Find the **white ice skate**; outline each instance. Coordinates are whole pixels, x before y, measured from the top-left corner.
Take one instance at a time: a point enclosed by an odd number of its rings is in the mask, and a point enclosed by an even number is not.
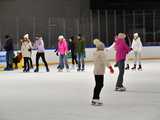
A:
[[[122,92],[126,91],[126,88],[124,87],[117,87],[116,86],[115,91],[119,91]]]
[[[94,100],[94,98],[91,102],[91,105],[96,106],[102,106],[104,104],[99,100]]]

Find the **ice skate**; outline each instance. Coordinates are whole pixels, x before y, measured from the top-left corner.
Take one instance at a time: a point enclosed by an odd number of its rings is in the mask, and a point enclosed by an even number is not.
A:
[[[68,72],[70,72],[70,70],[68,69],[65,70]]]
[[[102,106],[103,104],[104,103],[100,102],[100,100],[92,100],[91,103],[91,105],[96,106]]]
[[[129,70],[129,65],[128,63],[125,69],[125,70]]]
[[[39,72],[39,70],[37,69],[35,69],[34,72]]]
[[[73,64],[71,68],[73,71],[75,68],[75,66]]]
[[[77,69],[78,73],[81,69],[79,68]]]
[[[117,87],[116,86],[115,91],[119,91],[122,92],[126,91],[126,88],[124,87]]]
[[[136,68],[136,64],[134,64],[134,66],[130,69],[135,70]]]
[[[140,65],[139,64],[138,70],[141,71],[142,70],[142,66]]]
[[[115,62],[114,67],[118,67],[118,63],[116,63]]]
[[[47,69],[46,68],[46,72],[49,72],[51,70]]]
[[[63,72],[63,69],[58,69],[58,72]]]
[[[81,71],[84,71],[86,69],[82,68]]]

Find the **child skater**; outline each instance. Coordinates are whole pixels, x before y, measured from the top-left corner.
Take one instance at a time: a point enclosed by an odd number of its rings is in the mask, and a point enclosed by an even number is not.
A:
[[[24,59],[24,68],[23,72],[29,72],[30,68],[29,62],[30,56],[30,50],[32,47],[29,40],[26,38],[25,37],[22,41],[22,44],[21,49],[22,55]]]
[[[110,70],[111,73],[114,73],[114,71],[112,67],[108,62],[106,55],[106,52],[104,50],[105,46],[104,45],[100,40],[96,39],[95,38],[94,43],[96,46],[96,50],[93,54],[94,68],[95,84],[95,86],[93,96],[93,100],[92,98],[91,104],[94,105],[99,106],[103,104],[100,100],[100,93],[103,87],[103,84],[105,71],[106,64],[107,66]]]
[[[58,48],[59,60],[59,64],[58,71],[61,72],[62,72],[64,68],[64,63],[65,65],[68,73],[69,71],[69,67],[67,59],[68,50],[68,46],[66,40],[63,35],[60,35],[58,38]]]
[[[129,48],[131,46],[131,42],[129,37],[126,33],[125,41]],[[129,55],[129,52],[126,56],[126,65],[125,70],[129,70],[130,68],[128,60],[129,58],[128,59]]]
[[[77,45],[77,53],[78,63],[78,67],[77,71],[81,71],[79,70],[84,71],[85,69],[85,59],[84,61],[85,57],[85,40],[83,39],[81,34],[80,33],[77,37],[78,40]]]
[[[78,64],[76,52],[77,46],[77,40],[73,35],[69,40],[69,49],[71,50],[72,62],[72,66],[73,70],[74,68],[75,62],[77,66]]]
[[[119,33],[117,39],[115,43],[116,58],[116,62],[118,66],[119,72],[118,79],[116,85],[115,91],[126,91],[126,89],[123,85],[123,79],[125,68],[125,62],[126,56],[129,52],[131,50],[126,43],[125,40],[126,35],[123,33]]]
[[[39,61],[40,57],[41,57],[44,64],[45,64],[46,70],[48,73],[49,71],[48,65],[45,58],[45,51],[43,39],[41,35],[39,34],[37,35],[36,36],[36,41],[34,46],[37,50],[36,59],[36,70],[35,68],[34,72],[39,72]]]
[[[134,67],[133,65],[132,70],[135,70],[136,69],[137,61],[139,65],[138,70],[142,70],[141,61],[141,55],[142,49],[142,45],[139,35],[138,37],[138,33],[134,33],[133,37],[134,36],[132,43],[132,47],[134,54]]]
[[[29,59],[30,67],[33,68],[32,57],[32,48],[28,51],[30,51],[30,55]],[[32,43],[30,39],[29,38],[29,34],[25,34],[24,37],[25,40],[26,38],[29,42],[30,46],[32,46]]]

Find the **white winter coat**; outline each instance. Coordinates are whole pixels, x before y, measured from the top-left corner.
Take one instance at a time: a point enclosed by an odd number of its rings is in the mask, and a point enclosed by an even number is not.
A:
[[[97,75],[104,75],[105,71],[105,67],[108,66],[109,66],[109,61],[108,63],[106,52],[104,51],[95,51],[93,54],[94,69],[94,74]]]
[[[21,48],[22,56],[25,57],[31,57],[31,51],[28,50],[33,48],[32,47],[32,46],[30,42],[23,42]]]
[[[132,48],[134,52],[141,52],[142,50],[142,44],[140,39],[139,36],[136,40],[134,39],[133,38],[132,44]]]

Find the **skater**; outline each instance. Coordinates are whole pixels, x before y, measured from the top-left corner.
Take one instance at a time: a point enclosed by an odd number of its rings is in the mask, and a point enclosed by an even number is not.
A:
[[[134,36],[132,43],[132,47],[134,54],[134,67],[133,65],[132,70],[135,70],[137,65],[137,61],[139,65],[138,67],[138,70],[142,70],[141,62],[141,58],[142,46],[141,40],[139,36],[138,37],[138,33],[134,33],[133,37]]]
[[[66,40],[63,35],[60,35],[58,38],[58,50],[59,60],[59,64],[58,71],[61,72],[62,72],[64,68],[64,63],[65,65],[68,73],[69,71],[69,67],[67,59],[68,50],[68,46]]]
[[[110,70],[111,73],[114,73],[114,71],[112,67],[109,63],[106,56],[106,52],[104,50],[105,46],[104,45],[100,40],[98,43],[96,38],[94,41],[94,43],[96,46],[96,50],[93,54],[94,68],[95,85],[95,87],[93,93],[93,100],[92,98],[91,104],[94,105],[99,106],[103,104],[100,99],[100,93],[103,87],[104,76],[105,72],[105,67],[107,66]]]
[[[29,52],[30,52],[29,62],[30,68],[33,68],[32,55],[32,47]],[[31,40],[29,38],[29,34],[25,34],[24,37],[25,40],[26,38],[29,42],[30,46],[32,46]]]
[[[77,43],[78,41],[77,46],[77,51],[78,63],[78,67],[77,71],[81,71],[79,70],[84,71],[85,69],[85,60],[84,62],[85,54],[85,42],[82,38],[82,36],[80,33],[77,37],[78,40]]]
[[[6,41],[4,47],[4,48],[6,52],[6,67],[4,69],[5,71],[12,70],[13,70],[13,65],[14,51],[13,41],[11,37],[9,36],[11,35],[6,35],[5,37]]]
[[[20,63],[23,57],[22,58],[22,53],[21,52],[17,52],[17,55],[13,58],[13,62],[15,65],[15,69],[18,69],[18,63]]]
[[[125,39],[126,35],[124,33],[120,33],[119,32],[118,37],[115,43],[116,58],[116,62],[118,66],[119,72],[119,73],[116,85],[115,91],[126,91],[126,89],[123,85],[123,79],[125,67],[125,62],[126,56],[131,49],[128,47],[125,41]]]
[[[129,37],[126,33],[125,41],[129,48],[131,46],[131,42]],[[129,52],[126,56],[126,65],[125,70],[129,70],[130,68],[128,60],[129,54]]]
[[[24,37],[24,40],[23,38],[22,43],[21,50],[24,61],[24,67],[23,72],[29,72],[30,70],[29,60],[30,58],[30,52],[32,47],[29,40],[28,39]]]
[[[44,64],[45,64],[46,70],[48,73],[49,71],[48,65],[45,58],[45,51],[44,44],[43,40],[42,35],[38,34],[37,36],[36,34],[36,41],[34,47],[38,50],[36,56],[36,70],[35,68],[34,72],[39,72],[39,61],[40,57],[41,57]]]
[[[74,70],[75,64],[78,65],[77,57],[76,53],[77,45],[77,41],[73,35],[69,40],[69,49],[71,50],[72,62],[72,67]]]

